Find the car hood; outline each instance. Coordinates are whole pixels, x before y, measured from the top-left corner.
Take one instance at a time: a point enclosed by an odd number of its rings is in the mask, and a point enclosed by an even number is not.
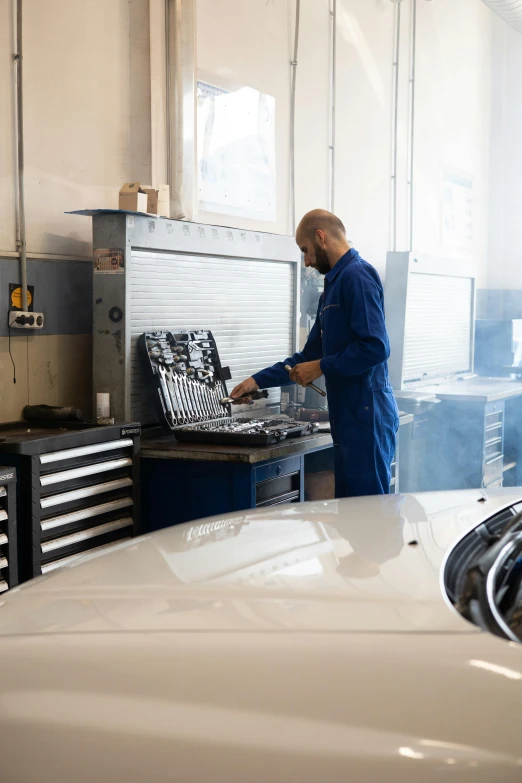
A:
[[[352,499],[299,504],[214,518],[169,528],[80,558],[50,574],[8,592],[0,607],[0,634],[175,631],[287,631],[429,633],[480,633],[452,610],[441,585],[441,566],[450,548],[466,531],[508,506],[521,502],[521,490],[498,490],[485,496],[480,490]]]

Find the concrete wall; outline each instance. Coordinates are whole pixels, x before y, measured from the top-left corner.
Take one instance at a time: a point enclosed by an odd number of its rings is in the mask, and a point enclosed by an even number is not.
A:
[[[25,404],[32,403],[75,405],[91,412],[91,220],[63,214],[67,211],[87,207],[116,207],[119,187],[129,179],[151,180],[149,0],[24,0],[24,71],[27,245],[29,256],[29,283],[35,283],[35,308],[45,311],[47,322],[44,332],[26,336],[12,330],[11,349],[18,374],[14,385],[5,321],[8,308],[8,284],[20,282],[15,253],[15,200],[12,65],[12,0],[0,0],[0,99],[3,109],[0,120],[0,195],[2,202],[0,233],[0,420],[18,419]]]

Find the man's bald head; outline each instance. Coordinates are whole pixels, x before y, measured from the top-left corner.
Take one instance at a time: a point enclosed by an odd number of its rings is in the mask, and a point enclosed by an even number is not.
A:
[[[313,268],[325,275],[350,248],[350,244],[347,239],[345,228],[341,220],[334,214],[325,210],[317,209],[307,213],[300,222],[296,232],[296,241],[303,254],[305,266]]]
[[[346,239],[346,231],[343,223],[337,216],[326,210],[316,209],[306,213],[300,222],[296,232],[296,240],[299,244],[301,239],[315,239],[317,230],[319,230],[338,240]]]

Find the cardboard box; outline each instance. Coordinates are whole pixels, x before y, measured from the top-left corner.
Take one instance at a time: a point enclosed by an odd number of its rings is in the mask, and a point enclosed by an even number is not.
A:
[[[143,187],[144,192],[147,194],[147,212],[151,214],[158,214],[158,191],[150,187]]]
[[[169,185],[158,185],[158,191],[157,214],[166,218],[170,218],[170,194]]]
[[[120,190],[119,197],[119,210],[140,212],[147,213],[147,206],[148,196],[141,187],[139,182],[134,182],[132,183],[125,183]]]

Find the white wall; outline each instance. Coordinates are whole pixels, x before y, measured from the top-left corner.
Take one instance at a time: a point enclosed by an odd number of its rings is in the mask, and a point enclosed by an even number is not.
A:
[[[84,259],[87,268],[92,257],[92,227],[89,218],[63,215],[65,211],[89,207],[117,207],[119,187],[130,179],[151,180],[151,129],[149,0],[27,0],[23,1],[25,161],[27,248],[30,259],[44,259],[37,272],[29,260],[29,280],[38,278],[34,300],[45,313],[50,281],[58,281],[53,291],[54,303],[78,295],[78,286],[86,286],[84,318],[72,324],[73,316],[61,317],[55,331],[47,334],[0,336],[0,421],[18,420],[25,404],[75,405],[89,415],[91,403],[91,371],[92,355],[89,319],[91,292],[86,283],[87,275],[78,275],[79,264],[65,263],[72,258]],[[0,0],[0,204],[0,264],[2,319],[8,307],[8,284],[19,279],[15,256],[15,203],[16,199],[13,80],[13,35],[12,0]],[[10,349],[16,365],[18,380],[14,385]]]
[[[488,287],[496,289],[522,289],[522,246],[520,235],[522,214],[522,36],[498,19],[494,25],[494,55],[492,113],[490,227]]]
[[[65,211],[88,207],[117,207],[118,189],[124,181],[135,178],[149,183],[151,176],[149,30],[147,0],[24,0],[24,73],[27,240],[29,253],[89,257],[91,253],[91,227],[88,219],[63,215]],[[0,56],[1,60],[0,97],[3,107],[1,123],[0,184],[2,199],[2,220],[0,224],[0,252],[15,251],[14,238],[13,122],[10,75],[12,71],[11,0],[0,0]]]
[[[336,142],[335,209],[345,224],[350,238],[363,256],[383,272],[387,250],[390,248],[391,156],[393,58],[393,3],[369,3],[364,0],[339,0],[337,4],[338,24],[337,41]]]
[[[472,247],[458,253],[469,258],[478,276],[479,285],[483,285],[486,279],[488,232],[492,49],[492,29],[499,21],[488,7],[476,0],[436,0],[436,2],[418,2],[414,188],[414,249],[435,255],[452,256],[456,250],[442,243],[441,232],[442,181],[445,170],[468,175],[473,179],[473,205],[474,221]]]
[[[479,0],[436,0],[418,3],[414,186],[414,250],[437,255],[467,255],[481,285],[487,277],[490,143],[490,119],[493,28],[503,23]],[[383,272],[387,250],[391,247],[391,184],[393,83],[394,5],[389,0],[337,0],[337,52],[335,209],[347,226],[350,237],[362,254]],[[289,153],[288,134],[289,61],[292,56],[293,21],[291,0],[198,0],[198,66],[207,73],[225,76],[275,95],[278,117],[278,204],[286,204]],[[297,80],[296,131],[296,219],[312,208],[330,206],[329,146],[330,142],[330,3],[326,0],[302,0]],[[403,0],[399,76],[398,129],[397,249],[408,248],[409,81],[412,1]],[[473,244],[467,250],[444,245],[441,228],[442,182],[444,172],[468,174],[473,180],[474,218]],[[280,208],[276,226],[258,225],[265,230],[290,231],[288,215]],[[251,226],[239,218],[206,215],[201,218]]]

